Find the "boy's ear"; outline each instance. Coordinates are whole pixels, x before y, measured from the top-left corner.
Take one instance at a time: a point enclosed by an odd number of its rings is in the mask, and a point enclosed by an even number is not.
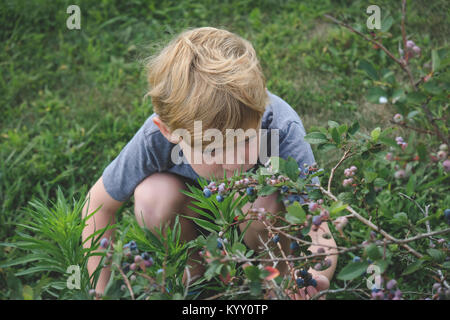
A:
[[[166,139],[173,143],[177,144],[179,141],[173,137],[169,129],[162,121],[158,116],[154,116],[156,117],[152,118],[153,123],[158,127],[160,131]]]

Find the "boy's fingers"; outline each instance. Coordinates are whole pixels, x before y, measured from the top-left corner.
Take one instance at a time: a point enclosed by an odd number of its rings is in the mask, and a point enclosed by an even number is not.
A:
[[[317,295],[317,289],[312,286],[308,286],[306,289],[309,296],[311,299],[316,293]]]

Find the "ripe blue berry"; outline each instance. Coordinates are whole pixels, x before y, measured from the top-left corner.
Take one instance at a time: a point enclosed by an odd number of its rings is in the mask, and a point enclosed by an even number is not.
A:
[[[310,279],[309,283],[308,284],[314,287],[317,287],[317,281],[314,279]]]
[[[304,278],[308,276],[308,274],[307,270],[303,269],[301,270],[300,271],[300,276]]]
[[[223,202],[224,198],[222,195],[218,195],[217,194],[216,199],[218,202]]]
[[[249,195],[252,195],[254,190],[254,188],[253,187],[249,187],[246,189],[246,193]]]
[[[133,240],[129,242],[129,246],[130,250],[137,250],[137,245],[135,241]]]
[[[109,242],[107,238],[102,238],[100,242],[100,247],[105,248],[105,250],[108,246]]]
[[[206,198],[209,198],[211,195],[212,194],[210,189],[206,188],[203,190],[203,193]]]
[[[279,241],[279,235],[275,235],[272,239],[273,242],[276,243]]]
[[[223,245],[220,239],[217,240],[217,245],[218,249],[221,249],[219,250],[223,249]]]
[[[298,278],[297,277],[296,282],[299,288],[302,288],[304,285],[304,280],[302,278]]]
[[[447,209],[444,211],[444,215],[445,219],[449,220],[450,218],[450,209]]]
[[[297,249],[299,246],[297,242],[296,241],[292,241],[290,244],[290,249],[293,250]]]
[[[141,255],[142,259],[147,260],[151,259],[150,258],[150,256],[147,252],[143,252]]]
[[[356,256],[353,258],[353,262],[360,262],[361,260],[362,259],[358,256]]]
[[[319,216],[314,216],[312,219],[312,223],[317,226],[320,226],[322,222],[321,219],[321,217]]]
[[[281,191],[284,193],[288,191],[290,189],[286,186],[282,186]]]

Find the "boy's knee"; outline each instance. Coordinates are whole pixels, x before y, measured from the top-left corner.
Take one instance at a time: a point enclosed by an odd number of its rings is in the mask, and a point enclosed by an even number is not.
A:
[[[144,219],[145,224],[149,227],[154,227],[159,225],[160,223],[169,221],[174,217],[175,213],[180,212],[181,209],[186,202],[186,196],[180,192],[180,189],[185,189],[185,187],[182,179],[170,173],[155,173],[143,180],[136,188],[134,194],[135,203],[134,210],[139,223]]]

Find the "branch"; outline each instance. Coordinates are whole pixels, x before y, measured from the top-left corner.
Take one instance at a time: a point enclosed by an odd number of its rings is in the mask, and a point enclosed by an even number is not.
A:
[[[414,79],[405,60],[401,60],[397,58],[385,47],[379,42],[375,40],[368,37],[362,33],[354,29],[354,28],[347,24],[329,15],[325,14],[324,17],[346,28],[365,39],[365,40],[374,44],[380,48],[393,60],[406,72],[408,76],[412,86],[415,92],[417,89]]]
[[[354,155],[352,154],[348,154],[350,153],[350,149],[346,150],[343,156],[340,160],[336,165],[336,166],[332,168],[330,176],[328,182],[328,192],[331,192],[331,185],[334,174],[336,170],[342,163],[344,161],[350,157]]]

